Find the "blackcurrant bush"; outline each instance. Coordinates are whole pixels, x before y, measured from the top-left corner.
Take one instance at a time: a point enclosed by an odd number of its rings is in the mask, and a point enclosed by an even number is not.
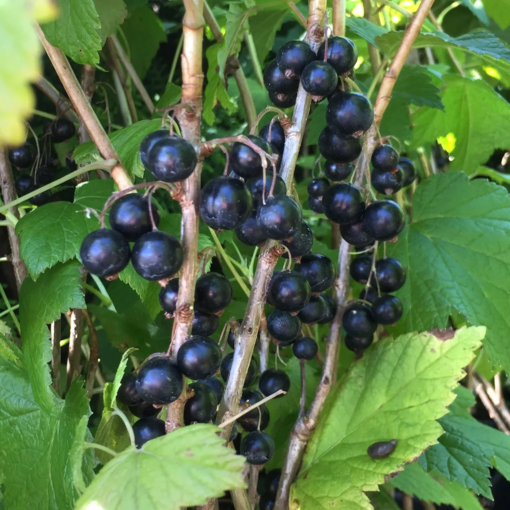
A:
[[[350,72],[354,67],[358,58],[358,52],[354,43],[348,38],[338,36],[328,37],[327,44],[327,62],[332,65],[338,75],[344,75]],[[319,48],[317,56],[318,60],[323,60],[325,55],[325,42],[323,42]]]
[[[289,94],[296,93],[299,86],[299,79],[296,77],[286,77],[283,71],[281,71],[275,59],[266,66],[263,74],[264,84],[269,93],[280,94]]]
[[[165,422],[157,418],[141,418],[133,425],[133,429],[136,448],[142,448],[144,444],[151,440],[165,435]]]
[[[390,195],[400,190],[403,185],[403,172],[400,168],[396,167],[389,171],[374,168],[371,175],[371,184],[378,192],[386,195]]]
[[[337,74],[332,66],[326,62],[322,61],[311,61],[304,69],[301,75],[301,83],[305,91],[318,99],[329,95],[334,92],[338,85],[338,78]]]
[[[263,395],[268,396],[273,394],[280,390],[288,392],[290,385],[290,379],[288,375],[283,371],[278,369],[268,369],[261,374],[259,381],[259,388]],[[284,395],[280,395],[276,399],[281,397]]]
[[[345,137],[336,135],[329,127],[325,127],[319,136],[318,144],[320,153],[327,159],[343,164],[350,163],[357,159],[361,152],[361,145],[359,139],[351,137]]]
[[[365,230],[378,241],[388,241],[394,238],[402,231],[405,225],[405,216],[403,210],[396,202],[389,200],[378,200],[367,206],[363,215],[362,223]]]
[[[405,157],[401,157],[398,166],[403,172],[403,187],[409,186],[416,178],[416,171],[414,166],[411,160]]]
[[[176,310],[177,304],[178,295],[179,287],[179,278],[175,278],[170,280],[166,286],[162,288],[159,294],[159,301],[161,306],[164,311],[170,314],[174,314]]]
[[[326,176],[331,180],[337,182],[342,181],[346,179],[351,175],[353,168],[351,163],[342,164],[327,160],[324,165],[324,172]]]
[[[322,198],[316,198],[312,196],[309,195],[307,198],[307,202],[311,210],[317,214],[324,214],[325,212],[325,208],[322,201]]]
[[[375,300],[372,306],[372,314],[376,322],[380,324],[387,325],[395,324],[402,316],[403,312],[403,306],[401,302],[397,297],[390,295],[384,295]]]
[[[307,279],[302,275],[294,271],[282,271],[273,276],[270,282],[268,293],[272,306],[280,310],[288,312],[297,312],[301,310],[307,305],[310,300],[311,294],[311,288]]]
[[[290,240],[285,240],[281,243],[288,248],[292,257],[300,257],[309,253],[312,247],[314,238],[313,237],[313,233],[308,224],[304,221],[302,221],[301,225],[297,232],[292,236]],[[288,256],[287,254],[284,254],[284,258]]]
[[[262,175],[251,178],[246,181],[246,187],[252,195],[254,208],[262,204],[262,199],[264,187],[264,179]],[[286,195],[287,190],[285,183],[281,177],[277,175],[273,192],[274,195]],[[265,187],[265,199],[269,199],[269,193],[271,188],[273,177],[273,172],[269,170],[266,172]]]
[[[404,285],[406,278],[406,271],[400,262],[396,259],[389,257],[376,260],[375,273],[379,287],[382,292],[394,292],[400,289]]]
[[[290,315],[289,313],[278,310],[273,310],[267,318],[267,325],[269,334],[283,346],[290,345],[299,335],[301,331],[301,320],[296,316]]]
[[[243,439],[241,445],[241,454],[246,457],[246,461],[250,464],[255,465],[262,465],[268,462],[273,457],[275,448],[274,441],[269,435],[264,432],[258,431],[254,431],[247,434]]]
[[[326,112],[326,122],[328,127],[335,133],[340,136],[357,138],[370,128],[373,122],[374,115],[371,103],[366,97],[358,93],[342,92],[329,102]]]
[[[50,129],[51,138],[54,143],[60,143],[70,139],[72,137],[73,137],[76,131],[74,124],[70,121],[64,118],[60,118],[52,122]]]
[[[160,129],[149,134],[142,140],[139,151],[140,158],[142,163],[145,168],[149,169],[149,158],[151,150],[154,145],[161,140],[170,137],[168,129]]]
[[[269,239],[260,226],[257,221],[256,214],[255,210],[250,217],[241,225],[235,229],[236,237],[244,244],[251,246],[256,246],[260,245]]]
[[[159,408],[157,408],[145,401],[142,401],[137,404],[133,406],[129,406],[129,411],[135,416],[139,418],[146,418],[156,416],[162,410]]]
[[[319,295],[313,295],[308,304],[299,312],[298,316],[303,323],[308,324],[314,324],[319,322],[326,315],[327,311],[327,306],[325,300]]]
[[[246,179],[261,176],[263,172],[263,168],[261,156],[254,150],[246,144],[239,142],[235,142],[230,152],[230,165],[236,174]],[[272,151],[271,146],[263,139],[254,135],[248,135],[248,137],[254,144],[265,152],[271,155]],[[269,161],[267,168],[270,169]]]
[[[310,181],[307,187],[308,194],[313,197],[317,198],[321,198],[326,192],[330,188],[330,183],[328,179],[323,177],[321,178],[315,178]]]
[[[299,264],[296,264],[294,270],[300,273],[307,278],[311,286],[312,293],[317,293],[325,291],[333,285],[335,277],[335,269],[331,260],[326,256],[319,254],[310,253],[303,256]]]
[[[290,196],[279,196],[271,197],[267,200],[265,205],[260,205],[257,214],[257,220],[263,232],[267,235],[269,239],[282,240],[292,237],[298,230],[302,221],[302,211],[299,205]]]
[[[357,337],[347,334],[345,337],[345,346],[350,350],[357,353],[364,351],[367,348],[373,343],[373,334],[366,337]]]
[[[316,341],[309,337],[305,337],[298,339],[294,342],[292,347],[294,356],[299,359],[308,361],[313,359],[317,354],[318,350],[318,346]]]
[[[264,430],[269,425],[270,415],[264,403],[262,405],[248,412],[237,420],[240,425],[248,432],[255,431],[258,429],[258,425],[260,420],[260,430]],[[263,397],[261,393],[255,390],[244,390],[240,402],[241,406],[244,407],[247,403],[249,407],[259,402]]]
[[[340,226],[340,232],[343,239],[349,244],[363,248],[374,243],[375,239],[363,227],[362,220],[354,223]]]
[[[326,303],[326,312],[322,319],[317,324],[326,324],[331,322],[334,318],[336,314],[337,309],[337,305],[335,299],[330,296],[326,294],[320,294]]]
[[[368,337],[375,332],[377,325],[373,317],[370,306],[359,303],[355,303],[348,306],[344,312],[342,319],[343,326],[347,333],[355,337]]]
[[[19,147],[9,150],[8,155],[9,160],[14,167],[23,168],[28,168],[32,166],[34,162],[36,157],[36,153],[32,145],[27,142],[23,145]]]
[[[193,423],[207,423],[211,421],[215,414],[218,403],[215,393],[210,387],[202,382],[197,382],[190,384],[189,388],[194,391],[194,395],[186,401],[184,409],[184,421],[185,425],[189,425]]]
[[[205,313],[195,310],[192,325],[191,335],[200,335],[206,337],[210,336],[215,333],[218,328],[219,323],[219,319],[218,315]]]
[[[215,230],[231,230],[241,225],[249,217],[252,210],[252,197],[250,193],[242,180],[230,177],[219,177],[211,180],[201,189],[200,206],[200,213],[202,218],[207,225]]]
[[[142,402],[142,398],[138,394],[136,387],[136,375],[133,373],[129,373],[122,376],[121,384],[118,390],[116,399],[127,406],[134,406]]]
[[[110,229],[99,229],[87,235],[83,241],[80,248],[80,258],[86,270],[91,273],[98,276],[105,277],[116,275],[124,269],[129,262],[130,256],[130,248],[128,243],[124,237],[119,233]]]
[[[373,304],[375,300],[379,297],[378,294],[377,289],[374,287],[366,287],[360,291],[359,296],[360,299],[368,302],[372,304]]]
[[[219,368],[222,360],[222,355],[221,350],[217,343],[209,338],[202,336],[196,335],[190,337],[179,349],[177,356],[177,365],[182,374],[193,380],[200,380],[214,375]]]
[[[158,356],[148,359],[139,369],[136,382],[136,390],[142,399],[152,405],[164,405],[169,404],[176,400],[181,394],[183,387],[183,378],[181,373],[175,364],[166,356]]]
[[[211,272],[201,276],[196,282],[195,297],[195,308],[204,313],[217,313],[225,309],[232,299],[232,287],[228,279],[219,273]]]
[[[384,171],[389,171],[395,169],[399,161],[399,155],[398,151],[388,144],[384,144],[378,146],[374,151],[372,155],[371,162],[374,168]]]
[[[216,397],[218,404],[220,403],[223,395],[224,389],[224,385],[217,377],[214,376],[198,381],[203,384],[208,386],[213,392]]]
[[[269,99],[276,107],[281,108],[289,108],[295,105],[297,97],[297,92],[287,93],[277,93],[269,90]]]
[[[307,65],[311,62],[315,60],[316,56],[314,52],[307,43],[300,41],[289,41],[282,46],[277,53],[276,57],[276,61],[279,68],[287,78],[299,77]]]
[[[132,263],[135,270],[142,278],[152,281],[156,281],[171,277],[180,269],[183,261],[183,251],[180,242],[174,237],[162,231],[156,230],[143,235],[139,238],[134,245],[132,252]]]
[[[372,265],[372,256],[367,254],[363,254],[358,256],[357,256],[351,261],[350,268],[350,274],[353,279],[358,282],[363,284],[367,283],[370,273]]]
[[[359,188],[351,184],[345,183],[339,183],[330,187],[325,194],[322,199],[325,210],[325,215],[332,221],[341,224],[345,224],[354,223],[360,219],[365,209],[365,197]]]
[[[228,381],[229,376],[233,361],[234,354],[233,352],[226,355],[221,363],[220,370],[221,376],[225,383]],[[254,382],[257,377],[258,368],[256,360],[252,358],[249,365],[245,380],[244,387],[248,387]]]
[[[162,138],[151,147],[149,154],[148,168],[154,175],[159,180],[166,182],[176,182],[184,180],[192,174],[195,168],[197,161],[197,155],[193,146],[187,141],[176,136],[168,136]]]
[[[124,196],[115,201],[111,208],[109,218],[110,224],[112,228],[120,233],[129,241],[134,242],[143,235],[151,231],[152,227],[149,210],[149,201],[140,194],[133,193]],[[159,214],[155,206],[151,205],[153,216],[156,226],[159,224]]]
[[[22,197],[31,191],[32,185],[32,181],[29,175],[25,174],[22,174],[15,179],[15,187],[18,197]]]
[[[273,121],[272,127],[270,122],[264,126],[260,130],[259,135],[260,137],[276,147],[280,154],[284,154],[283,153],[285,142],[285,132],[279,121]]]

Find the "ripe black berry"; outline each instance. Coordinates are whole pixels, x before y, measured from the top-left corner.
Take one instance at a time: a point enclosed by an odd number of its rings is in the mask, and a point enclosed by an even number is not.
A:
[[[403,187],[409,186],[416,178],[416,171],[414,166],[411,160],[405,157],[401,157],[398,166],[403,172]]]
[[[252,195],[254,208],[259,206],[262,202],[262,198],[264,187],[264,179],[262,175],[251,178],[246,181],[246,187]],[[287,190],[285,183],[281,177],[277,175],[273,192],[274,196],[281,195],[286,195]],[[266,172],[265,189],[265,199],[268,200],[273,178],[273,172],[269,170]]]
[[[220,366],[222,358],[222,354],[218,344],[209,338],[202,336],[196,335],[190,337],[179,349],[177,356],[177,365],[182,374],[193,380],[200,380],[214,375]]]
[[[372,314],[376,322],[380,324],[387,325],[395,324],[402,316],[403,312],[403,306],[401,302],[397,297],[390,295],[384,295],[375,300],[372,306]]]
[[[142,365],[138,371],[136,383],[136,390],[142,399],[152,405],[164,405],[169,404],[177,399],[181,394],[183,387],[183,378],[181,373],[173,362],[167,356],[160,356],[151,358]]]
[[[260,226],[257,221],[256,214],[255,210],[250,217],[241,225],[235,229],[236,237],[244,244],[251,246],[257,246],[265,242],[268,238]]]
[[[70,151],[70,152],[66,154],[65,161],[66,166],[69,170],[73,171],[77,169],[77,164],[73,158],[73,151]]]
[[[27,143],[19,147],[9,150],[8,155],[9,160],[15,167],[22,168],[27,168],[32,166],[35,160],[36,154],[34,149],[31,144]]]
[[[324,214],[325,212],[325,208],[322,201],[322,198],[316,198],[312,196],[309,195],[307,198],[307,202],[311,210],[317,214]]]
[[[136,193],[126,195],[115,201],[110,211],[109,220],[112,228],[120,233],[129,241],[135,241],[144,234],[149,233],[152,229],[150,217],[148,200],[141,195]],[[153,216],[156,226],[159,224],[159,214],[156,207],[152,206]]]
[[[392,439],[394,440],[377,442],[369,446],[367,450],[367,454],[374,459],[378,459],[385,458],[389,456],[395,451],[398,441],[399,440]]]
[[[110,229],[99,229],[87,235],[83,241],[80,248],[80,257],[83,264],[87,271],[98,276],[105,277],[116,275],[126,267],[129,262],[130,256],[130,248],[128,243],[124,237],[119,233]]]
[[[276,56],[276,60],[278,67],[284,74],[287,78],[299,77],[302,73],[307,64],[315,60],[316,56],[314,52],[307,43],[300,41],[289,41],[280,48]]]
[[[198,381],[208,386],[214,393],[216,397],[218,404],[221,400],[223,395],[224,389],[224,385],[217,377],[214,376]]]
[[[363,228],[362,220],[352,224],[344,225],[340,225],[340,232],[343,239],[348,243],[352,245],[361,247],[365,247],[373,243],[375,239]]]
[[[388,257],[377,260],[376,263],[375,272],[379,287],[382,292],[394,292],[401,288],[405,282],[406,278],[406,272],[403,266],[397,259]]]
[[[374,202],[367,206],[363,215],[362,223],[365,230],[378,241],[387,241],[392,239],[402,231],[405,225],[405,218],[403,210],[396,202],[389,200],[380,200]]]
[[[299,312],[298,316],[303,323],[310,324],[314,324],[319,322],[326,315],[327,311],[327,306],[325,300],[319,295],[313,295],[308,304]]]
[[[232,299],[232,287],[228,279],[219,273],[211,272],[200,277],[196,282],[195,297],[195,308],[205,313],[217,313],[225,309]]]
[[[348,137],[353,136],[357,138],[370,128],[374,118],[374,115],[371,103],[366,97],[358,93],[342,92],[329,102],[326,112],[326,121],[329,128],[338,135]]]
[[[260,205],[257,214],[257,220],[263,232],[267,235],[269,239],[282,240],[292,237],[298,230],[302,221],[302,211],[298,204],[290,197],[282,195],[271,197],[267,200],[265,205]]]
[[[53,171],[54,167],[49,164],[38,167],[37,171],[36,169],[34,184],[41,186],[49,184],[53,179]]]
[[[330,296],[326,294],[320,294],[324,300],[326,304],[326,312],[322,319],[317,324],[326,324],[331,322],[334,318],[336,314],[337,309],[337,305],[335,300]]]
[[[303,337],[295,341],[292,347],[294,356],[299,359],[308,361],[313,359],[317,354],[318,350],[318,346],[316,341],[309,337]]]
[[[310,300],[311,294],[311,288],[307,279],[301,274],[294,271],[281,271],[272,277],[269,287],[268,294],[272,305],[277,309],[288,312],[297,312],[301,310],[307,305]]]
[[[314,178],[308,183],[307,190],[309,195],[315,198],[321,198],[326,192],[330,186],[330,182],[325,178]]]
[[[353,279],[358,282],[363,284],[367,283],[370,273],[372,265],[372,256],[367,254],[363,254],[358,256],[357,256],[351,261],[350,268],[350,274]]]
[[[215,230],[230,230],[239,226],[249,217],[252,210],[252,197],[242,180],[230,177],[219,177],[211,180],[201,189],[200,206],[200,213],[202,218],[207,225]]]
[[[275,506],[275,499],[271,497],[267,494],[262,494],[262,495],[259,502],[259,509],[262,510],[274,510]]]
[[[168,136],[162,138],[153,145],[149,153],[148,169],[154,174],[157,179],[166,182],[176,182],[184,180],[192,174],[195,168],[197,161],[197,155],[193,146],[187,141],[176,136]]]
[[[183,251],[181,245],[177,239],[169,234],[156,230],[143,235],[139,238],[134,245],[132,252],[132,261],[135,271],[143,278],[152,281],[156,281],[170,277],[176,273],[181,267],[183,260]]]
[[[355,337],[368,337],[376,331],[377,324],[373,318],[370,308],[366,305],[359,303],[354,303],[347,307],[343,314],[342,321],[343,326],[347,333]]]
[[[336,135],[329,127],[324,128],[319,137],[318,144],[320,153],[327,159],[343,164],[350,163],[357,159],[361,152],[361,145],[359,139],[351,137],[344,137]]]
[[[327,160],[324,166],[324,172],[326,176],[333,181],[338,182],[347,179],[350,175],[353,169],[352,163],[342,164]]]
[[[23,174],[15,179],[15,187],[18,197],[22,197],[31,191],[32,185],[32,181],[29,175]]]
[[[184,409],[184,421],[185,425],[189,425],[192,423],[208,423],[213,419],[218,403],[215,393],[209,386],[201,382],[197,382],[190,384],[189,388],[194,391],[194,395],[186,401]]]
[[[234,354],[233,352],[226,355],[221,363],[220,372],[222,378],[226,383],[228,380],[233,361]],[[248,387],[254,382],[257,377],[258,366],[256,361],[253,357],[250,362],[247,374],[245,380],[244,387]]]
[[[359,188],[351,184],[345,183],[339,183],[330,187],[323,197],[322,202],[324,206],[326,216],[331,220],[340,224],[345,224],[354,223],[360,219],[365,208],[365,197]]]
[[[230,165],[236,174],[246,179],[253,177],[261,176],[263,172],[262,160],[258,153],[246,144],[239,142],[234,143],[230,152]],[[271,155],[272,151],[270,145],[263,139],[254,135],[248,135],[248,137],[254,144],[265,152]],[[270,169],[270,165],[268,161],[267,169]]]
[[[40,206],[44,205],[50,201],[52,197],[52,192],[48,190],[43,192],[36,195],[29,199],[29,202],[33,205]],[[34,185],[29,191],[33,191],[39,188],[39,186]]]
[[[219,319],[218,315],[212,314],[203,313],[198,310],[195,310],[192,323],[191,335],[200,335],[206,337],[211,336],[218,328],[219,323]]]
[[[373,335],[369,335],[368,337],[355,337],[351,335],[347,334],[345,337],[345,346],[350,350],[357,353],[364,351],[367,348],[373,343]]]
[[[269,99],[276,107],[281,108],[289,108],[295,105],[297,97],[297,92],[287,93],[277,93],[269,90]]]
[[[297,92],[299,85],[299,79],[296,77],[287,77],[284,73],[278,66],[275,59],[266,66],[263,74],[264,84],[266,88],[270,93],[281,94],[291,94]]]
[[[54,143],[60,143],[65,141],[71,138],[75,134],[76,130],[74,124],[70,121],[64,118],[60,118],[52,122],[50,128],[51,138]]]
[[[332,261],[324,255],[310,253],[303,256],[299,264],[296,264],[294,270],[300,273],[307,278],[311,286],[312,293],[318,293],[326,290],[333,285],[335,276],[335,270]]]
[[[161,140],[170,136],[168,129],[161,129],[151,133],[144,138],[141,143],[139,151],[140,158],[142,163],[145,168],[149,169],[149,158],[151,150],[154,145]]]
[[[338,75],[344,75],[352,70],[356,63],[358,56],[358,52],[354,43],[348,38],[338,36],[328,37],[327,62],[332,65]],[[317,57],[319,60],[323,60],[325,55],[325,42],[323,42],[318,51]]]
[[[241,454],[246,457],[246,461],[250,464],[255,465],[262,465],[268,462],[273,457],[275,448],[274,441],[269,435],[264,432],[258,431],[254,431],[247,434],[243,439],[241,443]]]
[[[262,393],[266,396],[272,395],[278,391],[281,390],[288,392],[290,385],[290,379],[287,374],[283,371],[278,369],[268,369],[261,374],[259,382],[259,388]],[[278,399],[284,395],[281,395],[277,397]]]
[[[139,418],[146,418],[155,416],[159,413],[161,409],[157,408],[150,404],[144,401],[142,401],[137,404],[133,406],[129,406],[129,411],[135,416]]]
[[[260,421],[260,430],[264,430],[268,425],[270,420],[270,416],[266,406],[263,403],[262,405],[248,412],[237,420],[240,425],[248,432],[255,431],[258,429],[259,419]],[[241,406],[246,404],[251,405],[258,403],[263,397],[260,392],[253,390],[244,390],[240,402]]]
[[[290,345],[299,335],[301,331],[301,321],[297,316],[293,316],[286,312],[278,310],[273,310],[267,318],[267,325],[269,334],[283,346]]]
[[[372,155],[371,162],[374,168],[385,171],[389,171],[394,169],[397,165],[399,161],[399,156],[398,151],[391,146],[392,145],[384,144],[377,147],[374,151]]]
[[[313,244],[313,233],[308,224],[304,221],[302,221],[301,225],[297,232],[292,236],[290,240],[285,240],[281,243],[288,248],[292,257],[300,257],[310,252]],[[287,257],[287,253],[283,256]]]
[[[389,171],[374,168],[371,175],[371,184],[378,192],[386,195],[390,195],[400,190],[403,185],[403,171],[398,167],[396,167]]]
[[[332,66],[326,62],[322,61],[311,61],[304,69],[301,75],[301,83],[306,92],[318,98],[321,98],[329,95],[334,92],[338,85],[338,78],[337,74]]]
[[[267,494],[273,499],[275,499],[277,494],[281,475],[281,469],[275,469],[268,472],[266,477],[267,487]]]
[[[275,146],[280,153],[283,154],[284,147],[285,143],[285,134],[284,130],[279,121],[274,121],[271,127],[271,133],[269,130],[271,123],[267,124],[260,129],[259,136],[263,139]]]
[[[151,440],[165,435],[165,422],[156,418],[140,418],[133,426],[136,447],[141,448],[147,442]]]
[[[122,376],[121,384],[117,393],[117,400],[124,404],[128,406],[134,406],[142,402],[142,398],[138,394],[136,387],[136,375],[133,373],[129,373]]]
[[[170,314],[174,314],[176,309],[178,296],[179,286],[179,278],[175,278],[169,281],[166,286],[162,288],[159,294],[159,301],[161,306],[164,311]]]
[[[359,296],[360,299],[368,302],[373,304],[375,300],[379,297],[377,290],[375,287],[366,287],[360,291]]]

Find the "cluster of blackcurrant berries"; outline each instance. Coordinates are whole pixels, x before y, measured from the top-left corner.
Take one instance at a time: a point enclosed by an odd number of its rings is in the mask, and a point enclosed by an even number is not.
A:
[[[390,145],[386,144],[382,144],[375,149],[371,159],[373,169],[371,175],[371,183],[375,190],[385,195],[390,195],[412,184],[416,177],[414,166],[408,158],[400,158],[399,153]]]

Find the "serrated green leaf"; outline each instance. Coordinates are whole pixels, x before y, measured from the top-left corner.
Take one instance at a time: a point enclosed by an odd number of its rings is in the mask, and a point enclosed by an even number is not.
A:
[[[107,37],[115,35],[119,27],[124,21],[128,13],[126,6],[123,0],[93,0],[98,14],[101,27],[97,30],[101,39],[102,45],[104,45]]]
[[[492,363],[510,369],[510,347],[505,340],[510,327],[510,319],[506,308],[507,292],[510,281],[510,198],[506,189],[483,180],[469,181],[465,174],[457,172],[435,175],[420,183],[413,198],[413,222],[400,234],[397,244],[389,246],[388,254],[400,260],[407,270],[407,282],[397,293],[404,306],[404,315],[396,328],[397,332],[429,329],[433,327],[446,327],[450,308],[455,308],[474,325],[487,325],[487,334],[484,347]]]
[[[166,88],[164,92],[158,101],[156,105],[156,109],[164,108],[176,104],[180,101],[181,97],[181,87],[178,86],[172,83],[169,83]]]
[[[479,347],[486,328],[461,328],[452,339],[442,340],[428,333],[411,333],[395,338],[382,339],[364,352],[363,358],[356,362],[348,374],[334,388],[308,447],[299,476],[291,491],[291,508],[311,509],[340,508],[346,510],[373,509],[364,491],[371,491],[384,482],[385,476],[400,470],[426,448],[435,443],[442,430],[436,420],[445,414],[447,405],[455,398],[452,391],[463,374],[462,368],[472,360],[474,350]],[[371,459],[366,450],[374,442],[398,439],[396,451],[385,459]],[[328,487],[327,491],[317,489],[320,487]]]
[[[487,13],[497,24],[501,30],[504,30],[510,26],[510,0],[484,0],[483,4]]]
[[[105,509],[117,507],[127,510],[150,508],[156,510],[177,510],[182,506],[186,507],[205,504],[208,498],[221,496],[226,490],[245,487],[242,475],[244,460],[231,449],[223,445],[223,441],[217,434],[219,429],[212,425],[198,424],[179,429],[163,437],[150,441],[141,449],[130,448],[110,461],[101,471],[77,503],[76,510],[86,510],[95,505]]]
[[[283,22],[288,13],[288,10],[282,9],[263,9],[250,18],[250,32],[252,35],[257,55],[260,62],[263,63],[273,46],[276,34],[280,29]]]
[[[377,38],[388,33],[388,30],[382,26],[374,24],[362,17],[357,17],[351,16],[346,19],[346,23],[349,30],[355,34],[369,42],[372,45],[377,47],[376,38]]]
[[[77,425],[75,439],[69,454],[73,475],[73,482],[76,489],[79,493],[83,493],[87,487],[83,476],[83,469],[82,467],[83,463],[84,449],[83,449],[86,433],[89,432],[87,428],[88,416],[83,416]]]
[[[439,95],[440,89],[432,82],[431,73],[423,66],[414,65],[404,67],[399,75],[392,93],[392,101],[396,99],[406,104],[412,104],[418,106],[426,106],[439,109],[444,111],[444,106]]]
[[[407,103],[403,102],[400,98],[393,99],[393,97],[388,106],[380,126],[380,131],[383,136],[394,136],[402,143],[405,141],[411,140],[412,136],[411,127],[411,120]]]
[[[84,208],[90,208],[95,210],[101,212],[106,201],[114,191],[114,183],[113,179],[103,179],[99,180],[95,180],[87,181],[78,185],[75,190],[74,203]]]
[[[378,492],[371,492],[367,494],[369,497],[372,505],[374,506],[375,510],[399,510],[399,507],[395,501],[391,496],[386,490],[381,490]]]

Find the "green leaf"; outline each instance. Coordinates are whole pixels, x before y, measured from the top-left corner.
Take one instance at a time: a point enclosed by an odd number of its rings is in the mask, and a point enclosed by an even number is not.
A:
[[[308,131],[307,130],[306,145],[315,145],[318,143],[318,139],[321,132],[326,126],[326,122],[325,118],[327,105],[323,102],[314,108],[309,118]]]
[[[75,190],[74,203],[83,208],[90,208],[95,210],[101,212],[106,201],[114,191],[114,183],[113,179],[103,179],[99,180],[95,180],[87,181],[78,185]]]
[[[156,105],[158,109],[167,107],[179,103],[181,96],[181,87],[178,86],[172,83],[169,83],[166,88],[163,94],[158,101]]]
[[[439,95],[440,89],[432,82],[432,73],[423,66],[413,65],[415,66],[405,66],[399,75],[392,93],[392,101],[397,99],[406,104],[413,104],[417,106],[426,106],[443,110],[444,106]]]
[[[130,448],[110,461],[101,471],[77,503],[76,510],[84,510],[92,508],[122,508],[126,510],[149,508],[156,510],[177,510],[181,507],[204,505],[208,498],[220,497],[226,490],[245,487],[242,476],[244,460],[231,449],[224,446],[223,441],[217,434],[219,429],[213,425],[199,424],[179,429],[167,435],[148,442],[142,449]]]
[[[364,39],[374,46],[378,46],[375,39],[388,33],[387,29],[379,25],[374,24],[362,17],[356,17],[352,16],[345,19],[347,27],[350,31]]]
[[[101,26],[100,19],[93,0],[59,0],[59,9],[60,15],[55,21],[42,25],[42,28],[48,41],[54,46],[58,47],[69,57],[79,64],[86,64],[93,65],[98,64],[100,60],[98,52],[102,49],[101,37],[97,33]]]
[[[411,140],[412,136],[411,125],[411,121],[409,113],[408,104],[403,101],[399,98],[392,98],[381,122],[380,131],[383,136],[391,135],[396,137],[401,143],[405,141]]]
[[[400,508],[390,494],[386,490],[382,490],[378,492],[371,492],[367,494],[369,497],[372,505],[374,506],[375,510],[398,510]]]
[[[452,391],[463,374],[462,368],[469,363],[485,334],[485,328],[461,328],[452,338],[442,340],[429,333],[411,333],[395,338],[382,339],[365,352],[362,359],[356,362],[341,382],[336,385],[329,398],[316,430],[308,446],[298,478],[291,491],[291,508],[313,509],[340,508],[347,510],[372,509],[371,505],[364,491],[373,490],[384,481],[386,475],[402,470],[403,466],[436,442],[442,430],[436,420],[445,414],[445,408],[454,398]],[[374,442],[398,439],[396,451],[385,459],[371,459],[366,450]],[[327,491],[317,489],[327,486]]]
[[[453,133],[456,140],[452,156],[451,170],[463,170],[469,174],[477,170],[480,164],[486,161],[495,148],[505,146],[508,140],[508,133],[510,129],[510,105],[486,83],[481,80],[474,80],[457,76],[446,76],[442,79],[447,85],[441,96],[445,106],[445,113],[435,109],[424,109],[413,116],[414,132],[413,147],[428,142],[434,142],[438,137]]]
[[[101,27],[98,29],[98,33],[101,39],[102,45],[104,45],[107,37],[115,35],[119,27],[124,21],[127,15],[127,9],[123,0],[93,0],[99,17]]]
[[[505,302],[510,279],[510,198],[506,189],[480,179],[469,181],[465,174],[457,172],[435,175],[421,182],[413,198],[413,221],[399,236],[398,242],[394,245],[388,245],[388,254],[400,260],[407,270],[407,282],[397,294],[404,304],[404,315],[396,328],[398,332],[429,329],[435,327],[446,327],[451,308],[455,308],[474,325],[487,325],[487,334],[484,347],[492,363],[510,368],[510,347],[505,340],[510,328],[510,319]]]
[[[250,32],[252,35],[258,58],[261,63],[263,63],[273,46],[276,34],[280,29],[283,22],[288,13],[288,10],[278,9],[266,9],[258,11],[250,20]]]
[[[497,24],[501,30],[504,30],[510,26],[510,0],[484,0],[483,4],[487,13]]]
[[[71,461],[73,476],[73,482],[76,489],[80,494],[84,492],[86,488],[86,483],[84,479],[83,472],[84,446],[86,436],[91,434],[87,427],[88,420],[88,416],[83,416],[78,424],[76,431],[76,436],[69,455]]]

